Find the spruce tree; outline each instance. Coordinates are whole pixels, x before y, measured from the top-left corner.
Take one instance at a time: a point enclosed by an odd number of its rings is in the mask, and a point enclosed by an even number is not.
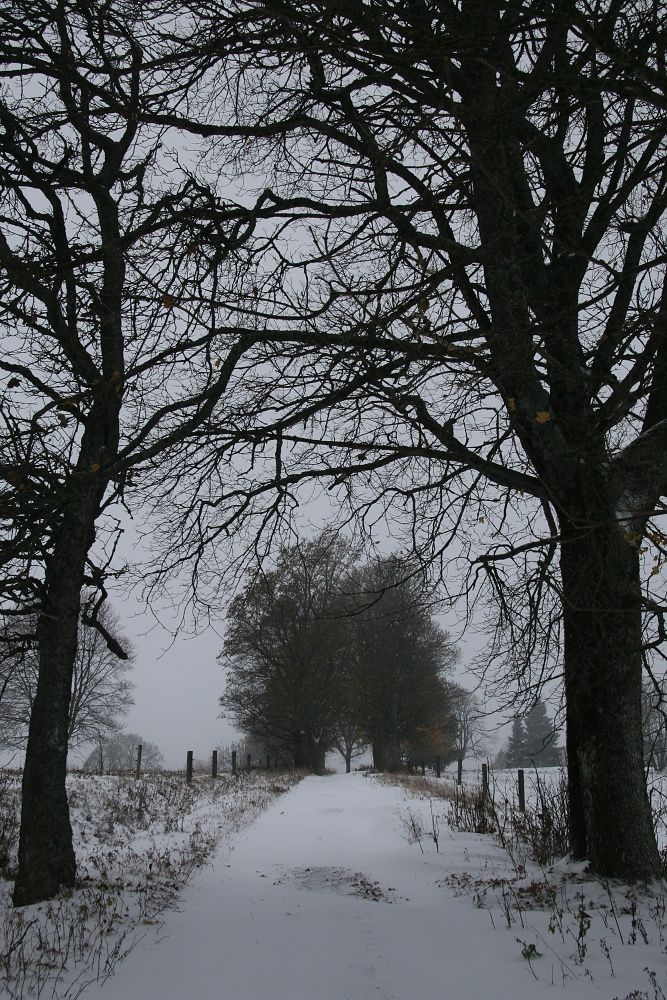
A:
[[[525,753],[526,763],[541,766],[553,766],[561,763],[561,755],[557,743],[557,736],[554,730],[553,724],[547,713],[546,706],[539,699],[524,719],[525,731]]]
[[[516,717],[513,721],[511,734],[506,745],[503,757],[504,767],[511,768],[523,767],[526,762],[526,733],[523,719]]]

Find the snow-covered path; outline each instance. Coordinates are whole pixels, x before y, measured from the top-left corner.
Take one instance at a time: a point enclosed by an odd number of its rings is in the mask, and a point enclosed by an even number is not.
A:
[[[213,865],[200,871],[185,890],[179,911],[167,913],[157,941],[147,936],[103,987],[93,985],[85,995],[103,1000],[363,1000],[471,1000],[489,996],[530,1000],[564,993],[569,997],[623,997],[622,983],[612,980],[613,992],[581,976],[563,986],[561,967],[548,956],[539,959],[539,983],[522,955],[515,928],[493,927],[488,910],[476,908],[469,896],[458,897],[437,882],[448,873],[466,870],[491,877],[505,868],[506,855],[488,839],[473,835],[441,833],[440,855],[407,843],[397,809],[403,798],[401,791],[352,774],[308,778],[277,800],[230,846],[222,846]]]
[[[450,997],[478,997],[480,982],[488,984],[494,960],[493,934],[486,912],[470,911],[463,927],[460,922],[465,902],[448,900],[449,894],[434,884],[443,867],[405,843],[396,811],[397,798],[395,789],[372,785],[359,774],[307,778],[286,795],[279,798],[236,842],[233,851],[221,850],[214,865],[201,871],[186,889],[179,912],[167,914],[159,942],[140,945],[99,992],[106,1000],[124,1000],[133,995],[146,1000],[361,1000],[416,998],[415,983],[420,983],[420,997],[440,996],[446,983]],[[340,868],[365,875],[380,886],[391,903],[364,898],[341,882]]]

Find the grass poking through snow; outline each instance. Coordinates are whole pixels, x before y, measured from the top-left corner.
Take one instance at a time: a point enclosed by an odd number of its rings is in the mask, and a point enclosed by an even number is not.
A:
[[[159,932],[160,914],[173,903],[193,872],[204,864],[221,841],[232,837],[251,822],[276,797],[300,780],[301,774],[242,773],[236,778],[224,775],[215,780],[197,775],[189,786],[181,773],[157,772],[137,779],[127,776],[69,775],[67,784],[77,862],[77,886],[51,901],[15,910],[11,907],[12,876],[15,869],[20,799],[20,775],[3,775],[0,779],[0,869],[5,878],[0,883],[0,992],[12,1000],[38,1000],[43,997],[76,1000],[91,982],[108,978],[114,968],[145,934]]]
[[[398,815],[406,840],[423,851],[443,854],[443,875],[438,883],[456,895],[470,897],[476,907],[487,911],[493,927],[514,934],[517,950],[536,980],[567,986],[584,977],[613,991],[616,978],[626,979],[629,971],[641,985],[635,989],[604,993],[618,1000],[667,1000],[663,973],[667,959],[667,883],[661,879],[649,884],[629,884],[592,877],[585,864],[569,861],[567,797],[563,771],[555,768],[526,773],[526,811],[518,811],[515,772],[491,773],[488,794],[484,794],[478,779],[457,787],[450,777],[437,778],[408,774],[374,775],[375,781],[397,785],[407,793]],[[649,787],[657,836],[664,855],[667,844],[667,776],[651,775]],[[472,864],[474,843],[474,856],[485,857],[484,864]],[[495,854],[481,844],[496,842]]]

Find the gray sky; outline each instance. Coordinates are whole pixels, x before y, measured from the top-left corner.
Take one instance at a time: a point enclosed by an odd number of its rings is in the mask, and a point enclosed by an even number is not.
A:
[[[222,692],[224,684],[223,672],[215,658],[221,647],[221,637],[211,630],[197,637],[181,637],[173,642],[167,631],[156,626],[149,615],[132,618],[132,603],[114,600],[114,606],[122,617],[124,630],[135,646],[136,658],[132,676],[135,686],[135,703],[122,725],[125,730],[137,733],[159,746],[165,756],[166,766],[172,768],[185,767],[186,750],[193,750],[196,757],[207,757],[215,746],[233,741],[238,735],[229,722],[219,718],[218,698]]]

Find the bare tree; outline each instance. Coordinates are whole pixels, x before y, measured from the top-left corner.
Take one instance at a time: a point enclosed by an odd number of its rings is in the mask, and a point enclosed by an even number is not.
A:
[[[138,503],[137,480],[141,469],[181,436],[204,428],[216,403],[244,382],[236,368],[262,337],[258,330],[235,321],[232,289],[246,282],[258,207],[226,202],[166,130],[141,124],[148,113],[162,113],[196,88],[185,68],[171,81],[168,67],[180,64],[181,49],[154,30],[165,12],[162,4],[48,2],[0,2],[1,99],[0,162],[0,314],[8,334],[0,371],[4,377],[0,401],[0,514],[3,524],[1,592],[6,616],[36,615],[40,669],[32,711],[23,778],[19,868],[13,895],[16,906],[37,901],[74,882],[75,862],[65,789],[68,723],[82,586],[97,591],[86,624],[96,628],[120,657],[127,655],[99,621],[106,577],[123,568],[114,559],[122,511]]]
[[[120,729],[120,719],[133,703],[132,683],[127,674],[133,664],[133,654],[129,642],[121,636],[118,618],[106,604],[100,611],[99,620],[103,627],[128,653],[127,659],[120,659],[110,649],[98,629],[84,625],[79,628],[77,650],[73,672],[67,737],[70,748],[92,742],[104,742]],[[7,647],[2,669],[3,693],[0,703],[0,746],[24,750],[26,745],[32,707],[37,687],[39,664],[33,631],[30,636],[22,634],[18,648]],[[23,620],[23,627],[30,625],[29,621]]]
[[[362,730],[347,721],[339,721],[332,738],[332,745],[344,758],[347,773],[351,772],[353,760],[363,755],[368,749],[369,744]]]
[[[477,697],[474,693],[455,683],[448,683],[448,699],[455,726],[455,754],[457,758],[478,757],[486,753],[486,744],[484,727],[483,723],[484,715]]]
[[[653,767],[661,772],[667,770],[667,713],[665,709],[665,677],[660,680],[652,676],[645,679],[642,688],[642,710],[644,759],[646,767]]]
[[[149,770],[161,770],[164,766],[164,758],[162,753],[156,745],[135,733],[118,732],[101,741],[83,762],[81,769],[101,773],[112,771],[131,771],[136,765],[138,745],[142,745],[142,767]]]
[[[211,61],[216,61],[211,39],[231,37],[264,68],[260,101],[273,104],[260,123],[221,125],[216,133],[258,138],[263,156],[281,150],[271,201],[286,216],[308,215],[312,243],[294,264],[285,257],[283,288],[298,269],[309,274],[294,297],[307,344],[286,373],[302,380],[304,405],[278,397],[260,429],[280,445],[282,494],[307,475],[330,476],[339,484],[365,477],[366,497],[355,501],[361,514],[390,505],[445,557],[454,531],[474,567],[468,590],[485,574],[507,619],[506,589],[515,568],[522,583],[524,667],[544,640],[562,661],[567,713],[568,782],[574,851],[603,874],[630,877],[661,871],[643,775],[641,727],[642,613],[652,614],[662,637],[663,598],[657,571],[665,552],[665,537],[651,519],[663,511],[667,422],[665,385],[667,300],[661,220],[666,206],[663,59],[657,2],[591,5],[583,0],[548,8],[529,0],[346,4],[247,1],[210,7],[201,19]],[[316,405],[315,365],[366,381],[317,427],[302,424]],[[550,616],[547,631],[536,625],[547,594],[556,594],[562,613]],[[284,303],[269,284],[258,293],[267,316]],[[656,553],[653,567],[645,565],[645,547]]]
[[[318,773],[324,770],[324,757],[336,731],[340,694],[340,680],[349,655],[348,636],[341,603],[342,587],[357,553],[349,542],[326,531],[315,539],[283,547],[272,570],[253,575],[230,605],[224,648],[220,658],[227,671],[227,685],[221,703],[240,729],[293,759],[295,766],[310,768]]]

